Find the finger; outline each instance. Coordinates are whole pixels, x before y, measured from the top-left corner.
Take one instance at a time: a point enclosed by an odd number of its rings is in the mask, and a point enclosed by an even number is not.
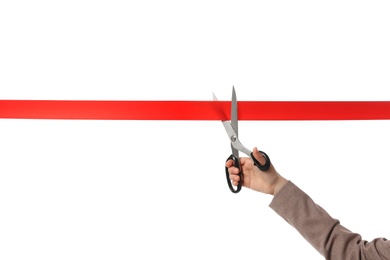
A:
[[[241,159],[240,157],[240,162],[241,166],[244,166],[246,162],[246,161],[250,160],[251,162],[251,159],[246,157],[242,157]]]
[[[236,166],[235,168],[234,161],[232,160],[228,160],[225,164],[225,165],[228,169],[228,172],[231,174],[238,174],[239,172],[239,170]]]
[[[234,161],[230,159],[231,160],[227,160],[225,164],[226,167],[228,168],[234,166]]]
[[[231,175],[232,174],[236,175],[239,174],[239,169],[235,167],[230,167],[229,169],[228,167],[228,171]]]
[[[265,165],[266,161],[262,154],[259,151],[257,147],[256,146],[253,150],[253,154],[255,158],[261,165]]]
[[[238,175],[230,175],[229,178],[230,176],[230,180],[238,182],[240,181],[240,176]]]

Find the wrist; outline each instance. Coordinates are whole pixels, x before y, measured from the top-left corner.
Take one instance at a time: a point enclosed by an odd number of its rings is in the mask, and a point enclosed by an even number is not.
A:
[[[279,176],[277,181],[274,187],[272,195],[275,196],[282,188],[286,183],[287,185],[288,180],[281,176]]]

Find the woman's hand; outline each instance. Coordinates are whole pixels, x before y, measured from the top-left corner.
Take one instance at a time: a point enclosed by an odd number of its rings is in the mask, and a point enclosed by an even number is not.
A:
[[[249,188],[253,190],[267,194],[275,195],[288,181],[279,174],[275,169],[271,163],[271,165],[268,171],[264,172],[257,168],[253,163],[252,158],[240,158],[240,161],[243,175],[243,179],[242,186]],[[235,167],[232,160],[228,160],[225,166],[227,167],[230,174],[230,178],[235,186],[237,186],[240,179],[239,174],[239,169]],[[254,147],[253,152],[254,157],[263,165],[265,164],[265,160],[256,147],[255,149]]]

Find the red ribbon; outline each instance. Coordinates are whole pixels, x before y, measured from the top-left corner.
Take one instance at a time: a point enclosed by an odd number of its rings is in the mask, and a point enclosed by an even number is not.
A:
[[[230,119],[230,101],[101,101],[49,100],[0,100],[0,118],[29,119],[82,119],[105,120],[225,120]],[[390,101],[238,101],[238,120],[381,120],[390,119]]]

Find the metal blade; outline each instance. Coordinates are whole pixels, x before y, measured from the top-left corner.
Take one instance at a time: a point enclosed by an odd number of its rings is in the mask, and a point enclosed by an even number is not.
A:
[[[250,156],[251,152],[250,150],[243,146],[237,137],[235,132],[230,122],[228,121],[224,121],[222,122],[224,126],[228,136],[231,142],[232,154],[236,156],[237,158],[239,155],[239,151],[240,151]]]
[[[213,97],[214,102],[215,101],[219,101],[218,100],[214,93],[212,93]]]
[[[239,151],[240,151],[250,156],[251,153],[252,152],[242,145],[238,139],[237,133],[235,129],[233,129],[233,123],[228,120],[222,120],[223,125],[226,131],[228,136],[231,143],[232,154],[237,157],[239,157]],[[235,121],[236,125],[236,128],[238,128],[237,109],[237,104],[235,92],[233,87],[233,95],[232,100],[235,102],[232,102],[232,121]],[[214,93],[213,94],[213,99],[214,101],[218,101],[218,100]]]
[[[212,96],[213,94],[213,99],[214,101],[218,101],[217,97],[215,95],[213,91]],[[229,120],[221,120],[222,122],[227,121]]]
[[[235,137],[238,141],[238,120],[237,103],[237,99],[235,89],[233,85],[232,95],[231,112],[231,125],[235,133]],[[239,155],[238,149],[236,149],[232,143],[232,152],[237,158]]]
[[[238,157],[239,152],[238,151],[238,150],[234,148],[233,144],[233,140],[231,139],[236,139],[236,133],[235,133],[233,128],[229,120],[221,120],[226,131],[228,135],[229,139],[231,142],[231,146],[232,154]],[[218,101],[218,100],[214,93],[212,93],[213,95],[213,99],[214,101]]]
[[[235,89],[233,85],[232,95],[231,112],[231,124],[236,134],[236,135],[238,139],[238,113],[237,108],[238,110],[237,103],[237,99]]]

